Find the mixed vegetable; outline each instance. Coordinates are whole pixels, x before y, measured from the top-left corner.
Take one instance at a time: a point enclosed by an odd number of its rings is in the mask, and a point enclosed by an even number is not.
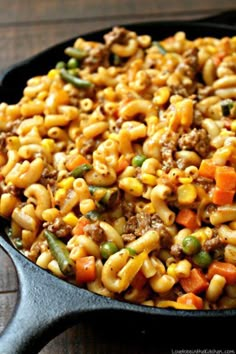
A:
[[[104,36],[105,43],[87,41],[81,38],[65,50],[68,61],[60,61],[47,74],[29,79],[20,101],[16,105],[0,104],[0,214],[12,218],[9,236],[16,247],[39,266],[72,283],[101,295],[142,305],[190,310],[236,308],[236,126],[235,122],[236,114],[236,38],[198,38],[190,41],[182,31],[160,41],[154,41],[149,35],[141,35],[116,26],[112,31]]]

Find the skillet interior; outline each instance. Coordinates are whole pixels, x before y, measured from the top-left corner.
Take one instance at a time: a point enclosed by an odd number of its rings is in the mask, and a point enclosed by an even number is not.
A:
[[[181,310],[151,308],[122,303],[115,300],[110,300],[75,287],[55,278],[33,264],[11,246],[2,239],[1,244],[11,256],[16,265],[20,286],[20,294],[16,313],[6,332],[12,338],[11,324],[16,320],[19,328],[19,316],[25,315],[19,310],[27,307],[27,301],[24,307],[20,306],[27,296],[24,287],[29,290],[30,285],[32,288],[30,294],[32,298],[30,303],[36,312],[40,309],[41,295],[35,283],[44,282],[46,276],[55,286],[55,291],[48,291],[47,298],[51,308],[48,312],[48,318],[38,334],[45,336],[40,345],[53,336],[74,323],[79,319],[79,315],[96,311],[98,316],[100,309],[104,321],[115,313],[110,331],[114,329],[119,317],[125,316],[124,330],[132,324],[135,328],[144,328],[149,332],[151,337],[157,332],[161,334],[167,332],[170,336],[170,329],[174,328],[178,335],[183,337],[176,343],[194,345],[194,340],[192,326],[197,326],[201,332],[202,344],[211,343],[216,348],[219,343],[216,337],[222,334],[222,326],[231,327],[236,314],[236,310],[185,311]],[[50,48],[33,57],[6,70],[1,79],[0,94],[0,102],[16,103],[19,98],[27,80],[34,75],[43,74],[53,67],[58,60],[64,60],[64,48],[73,43],[78,36]],[[202,36],[212,36],[219,37],[236,35],[236,29],[228,26],[203,23],[171,22],[152,22],[123,26],[141,34],[149,34],[157,40],[171,35],[177,31],[183,31],[187,33],[187,37],[191,39]],[[71,299],[75,297],[75,301],[65,301],[62,313],[55,307],[63,304],[57,303],[58,289],[65,292]],[[103,36],[110,28],[82,36],[88,40],[102,40]],[[45,337],[46,329],[51,329],[54,322],[58,322],[55,328]],[[213,326],[214,335],[209,337],[208,326]],[[58,325],[59,319],[65,322],[63,328]],[[36,330],[32,339],[37,340]],[[229,337],[224,346],[231,343]],[[41,292],[47,291],[47,285]],[[196,343],[199,349],[200,344]],[[4,344],[4,334],[2,338]],[[73,303],[73,312],[71,308]],[[32,348],[28,346],[24,348]]]

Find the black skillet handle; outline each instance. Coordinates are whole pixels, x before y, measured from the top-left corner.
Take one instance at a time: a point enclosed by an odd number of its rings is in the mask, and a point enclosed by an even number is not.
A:
[[[236,10],[234,9],[223,12],[221,12],[211,16],[203,18],[204,19],[197,20],[197,22],[205,22],[219,24],[231,26],[236,26]]]
[[[92,304],[96,304],[95,295],[84,290],[80,289],[61,280],[41,269],[26,258],[10,245],[4,238],[0,236],[0,245],[11,258],[13,262],[17,272],[19,287],[18,299],[13,316],[0,337],[0,350],[1,354],[33,354],[37,353],[53,338],[67,328],[78,322],[81,318],[81,314],[86,313],[94,309]]]

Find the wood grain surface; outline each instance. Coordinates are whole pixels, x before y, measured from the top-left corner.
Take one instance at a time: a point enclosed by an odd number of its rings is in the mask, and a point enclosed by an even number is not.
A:
[[[38,1],[20,0],[0,0],[0,75],[8,67],[50,46],[75,36],[106,27],[121,24],[152,20],[164,21],[177,19],[182,20],[191,20],[203,18],[220,13],[224,11],[236,10],[236,0],[200,0],[196,1],[184,0],[180,1],[172,0],[167,1],[149,0],[64,0],[42,0]],[[119,331],[105,331],[95,319],[91,321],[83,321],[65,331],[49,343],[41,350],[39,354],[70,354],[74,353],[89,354],[111,354],[172,353],[174,349],[169,341],[164,349],[160,349],[158,345],[158,336],[152,339],[146,337],[144,333],[140,333],[135,337],[128,334],[120,338]],[[9,257],[0,249],[0,333],[4,328],[12,315],[17,299],[17,291],[18,287],[15,269]],[[1,350],[1,338],[0,340],[0,354]],[[169,329],[168,336],[172,333]]]

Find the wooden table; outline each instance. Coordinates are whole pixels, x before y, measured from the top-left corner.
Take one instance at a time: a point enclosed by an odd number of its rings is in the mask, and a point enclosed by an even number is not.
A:
[[[200,0],[196,1],[182,0],[173,0],[163,1],[151,0],[147,1],[141,0],[49,0],[32,1],[26,0],[0,0],[0,72],[15,62],[22,60],[53,44],[90,31],[119,24],[151,20],[170,20],[174,19],[189,20],[201,18],[206,18],[210,15],[214,15],[220,12],[232,9],[236,10],[235,0]],[[66,331],[51,341],[40,353],[45,354],[59,354],[80,353],[89,354],[160,353],[158,349],[158,340],[155,338],[148,343],[144,333],[135,338],[127,336],[127,338],[120,338],[119,333],[109,334],[103,333],[96,321],[92,323],[88,321],[80,323]],[[4,328],[14,310],[17,296],[17,284],[15,270],[8,256],[0,249],[0,333]],[[170,353],[172,344],[168,344],[167,349],[161,353]]]

